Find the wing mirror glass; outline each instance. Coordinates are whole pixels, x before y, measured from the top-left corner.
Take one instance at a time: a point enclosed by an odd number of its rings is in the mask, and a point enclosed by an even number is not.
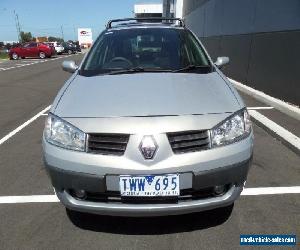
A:
[[[63,61],[62,65],[62,69],[67,72],[72,73],[74,73],[78,68],[78,67],[74,61]]]
[[[229,63],[229,57],[218,57],[215,63],[215,64],[219,69],[223,67],[224,66]]]

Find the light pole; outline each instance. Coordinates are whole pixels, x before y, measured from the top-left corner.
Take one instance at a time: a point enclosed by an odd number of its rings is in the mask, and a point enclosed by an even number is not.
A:
[[[21,27],[19,21],[19,19],[18,15],[14,9],[13,13],[14,11],[14,16],[16,24],[17,33],[19,44],[21,41],[21,37],[20,32],[21,34]]]
[[[73,25],[74,37],[74,43],[77,39],[76,38],[76,32],[75,25]]]
[[[64,41],[64,36],[63,27],[61,24],[61,32],[62,38]]]

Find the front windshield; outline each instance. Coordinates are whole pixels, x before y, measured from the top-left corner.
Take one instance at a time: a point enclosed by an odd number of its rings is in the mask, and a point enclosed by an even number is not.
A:
[[[145,71],[175,71],[191,66],[201,68],[200,73],[207,73],[211,70],[211,66],[205,53],[199,43],[189,31],[183,29],[163,28],[157,28],[142,27],[136,28],[113,30],[102,33],[95,43],[89,55],[83,64],[80,74],[88,76],[99,74],[105,74],[117,71],[124,71],[132,69],[137,69]]]

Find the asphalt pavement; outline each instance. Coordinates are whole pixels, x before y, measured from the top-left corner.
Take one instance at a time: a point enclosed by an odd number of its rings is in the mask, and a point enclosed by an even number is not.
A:
[[[253,196],[243,195],[236,201],[232,210],[224,211],[219,209],[205,212],[186,215],[149,218],[124,218],[72,213],[67,213],[64,207],[58,202],[0,204],[0,249],[137,249],[253,249],[239,246],[239,240],[240,234],[296,234],[299,242],[300,232],[300,193],[288,194],[263,195],[259,194]],[[27,64],[21,61],[0,61],[0,140],[5,136],[49,105],[70,74],[62,71],[60,66],[65,56],[61,56],[53,60],[47,60],[33,64],[29,64],[16,68],[17,64]],[[4,197],[32,195],[53,195],[54,193],[42,162],[41,136],[44,125],[45,116],[41,115],[31,123],[16,133],[0,145],[0,198]],[[248,177],[246,188],[275,187],[289,187],[300,186],[300,157],[264,130],[254,124],[255,143],[253,164]],[[281,125],[297,134],[299,127],[296,122],[285,119]],[[252,97],[243,96],[248,107],[267,106],[262,103],[258,103]],[[79,62],[84,55],[73,55],[67,58]],[[275,120],[281,120],[282,113],[276,113],[268,117]],[[266,247],[266,249],[288,249],[284,247]]]

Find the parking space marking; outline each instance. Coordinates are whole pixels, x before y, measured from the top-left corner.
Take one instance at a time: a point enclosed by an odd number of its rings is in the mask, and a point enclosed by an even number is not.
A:
[[[2,72],[3,71],[11,69],[14,69],[16,67],[10,67],[8,68],[2,68]]]
[[[4,196],[0,197],[0,204],[6,204],[23,203],[32,203],[55,202],[59,202],[59,201],[56,195],[29,195],[27,196]]]
[[[254,110],[249,110],[249,113],[252,118],[261,126],[262,126],[268,130],[272,133],[275,134],[280,137],[280,139],[290,145],[295,150],[300,152],[300,138],[295,135],[279,125],[260,113]]]
[[[293,186],[291,187],[272,187],[254,188],[245,188],[241,194],[242,195],[246,196],[257,195],[265,195],[284,194],[299,194],[300,192],[300,186]]]
[[[50,110],[51,106],[50,104],[49,106],[44,109],[37,114],[21,125],[15,129],[5,136],[0,140],[0,145],[7,141],[9,139],[24,128],[34,121],[43,114],[49,110]]]
[[[36,195],[14,196],[0,196],[0,204],[7,204],[28,203],[50,203],[59,202],[59,201],[58,197],[54,194],[55,195]],[[289,187],[274,187],[252,188],[246,188],[242,191],[241,195],[244,196],[248,196],[269,195],[294,194],[300,194],[300,186],[293,186]]]
[[[247,107],[248,110],[267,110],[274,109],[274,107]]]
[[[62,56],[56,57],[49,59],[36,59],[21,61],[15,62],[17,63],[13,66],[9,65],[7,66],[11,66],[7,68],[3,68],[3,65],[0,69],[0,71],[4,71],[8,70],[22,67],[46,62],[60,59],[65,58],[72,56],[73,55],[64,55]],[[76,54],[74,55],[78,55],[80,54]]]
[[[258,100],[271,106],[296,119],[300,120],[300,108],[292,105],[281,100],[273,97],[264,93],[264,92],[254,89],[248,86],[243,84],[228,77],[228,79],[234,86],[234,87],[243,92],[253,97]]]

